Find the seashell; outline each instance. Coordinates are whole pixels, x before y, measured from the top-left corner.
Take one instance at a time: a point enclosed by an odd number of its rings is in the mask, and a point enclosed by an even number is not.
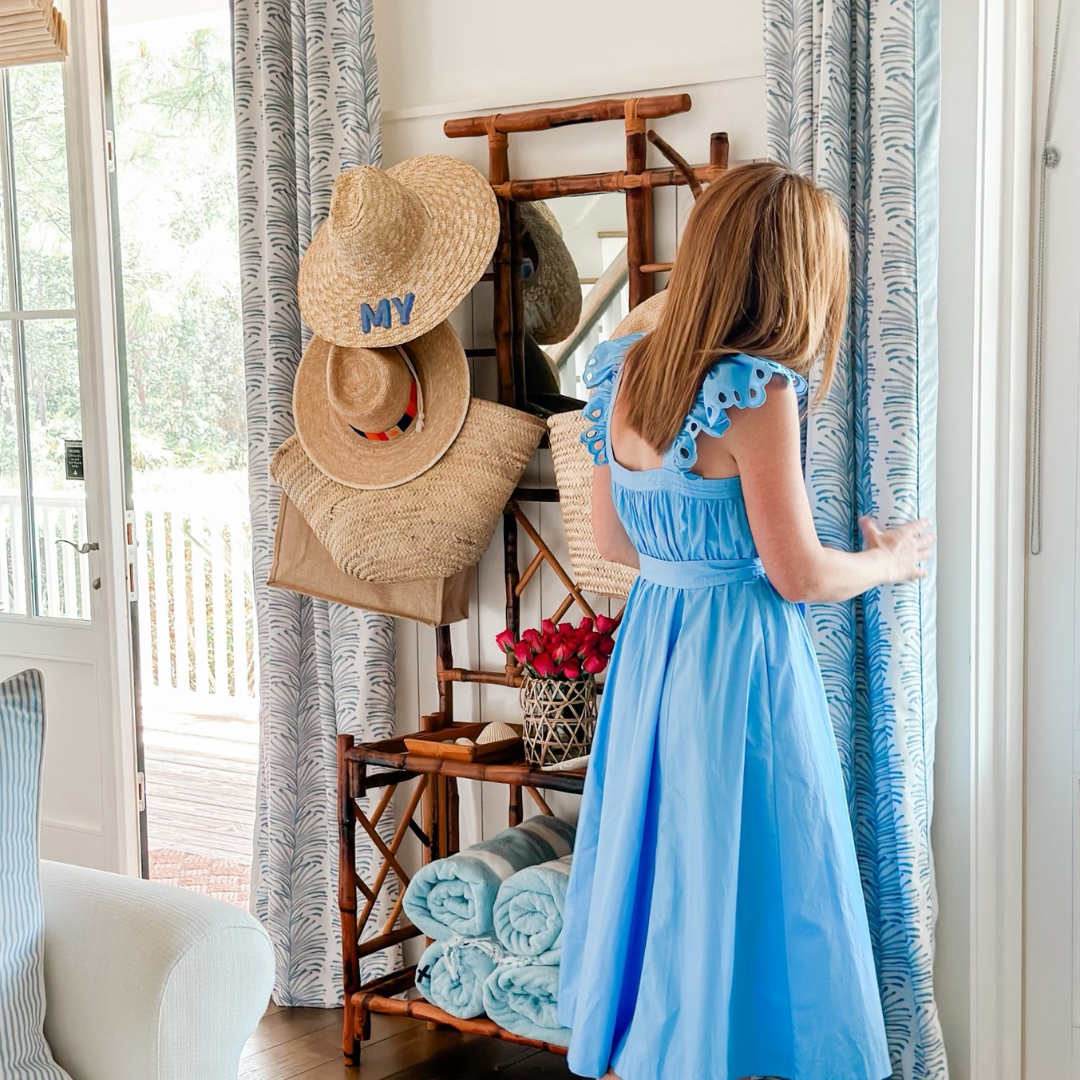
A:
[[[502,722],[493,722],[486,725],[479,734],[476,741],[477,745],[484,745],[505,740],[519,738],[520,730],[513,726]]]
[[[466,737],[460,737],[454,741],[458,745],[467,746],[471,746],[475,745],[473,741]]]

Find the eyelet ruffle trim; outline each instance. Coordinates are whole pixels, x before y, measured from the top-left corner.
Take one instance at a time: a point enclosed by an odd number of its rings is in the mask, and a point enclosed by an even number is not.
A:
[[[617,371],[630,346],[645,334],[637,333],[599,343],[590,355],[582,374],[583,383],[592,393],[582,415],[590,422],[580,437],[598,466],[608,464],[607,443],[608,418]]]
[[[740,354],[720,358],[706,374],[693,406],[671,446],[663,456],[663,467],[681,472],[689,472],[697,462],[697,437],[703,433],[720,438],[731,424],[726,411],[730,408],[756,408],[765,402],[765,386],[775,376],[784,377],[799,394],[806,390],[806,379],[777,362]],[[600,343],[590,355],[582,376],[585,386],[593,392],[582,414],[590,422],[580,438],[598,466],[608,464],[607,441],[609,412],[618,369],[630,346],[644,334],[635,334]]]
[[[663,466],[685,472],[691,470],[697,462],[697,436],[702,433],[714,437],[721,437],[731,424],[726,411],[731,408],[758,408],[766,399],[765,387],[774,376],[784,377],[799,394],[807,390],[804,377],[776,362],[739,354],[720,358],[706,374],[693,406],[681,430],[663,457]]]

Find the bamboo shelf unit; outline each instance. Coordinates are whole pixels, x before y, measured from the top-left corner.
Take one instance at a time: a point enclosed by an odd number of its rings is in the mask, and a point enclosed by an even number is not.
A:
[[[363,958],[423,934],[403,917],[402,898],[409,879],[397,856],[408,833],[419,839],[425,864],[459,850],[457,780],[468,779],[503,784],[509,787],[509,825],[523,821],[525,792],[543,813],[551,813],[542,791],[582,793],[585,771],[541,771],[520,760],[492,765],[410,753],[403,736],[357,745],[351,735],[338,737],[339,905],[341,917],[345,1006],[342,1049],[347,1060],[359,1063],[362,1042],[370,1038],[370,1013],[408,1015],[453,1028],[565,1054],[562,1047],[515,1035],[485,1018],[460,1020],[425,1001],[399,997],[414,987],[415,965],[363,983],[360,968]],[[494,350],[467,350],[474,363],[496,362],[500,403],[527,410],[524,375],[524,324],[522,294],[522,230],[517,203],[553,197],[621,191],[626,195],[629,304],[631,309],[654,293],[654,274],[671,268],[655,261],[653,253],[653,188],[688,184],[695,192],[728,167],[728,140],[724,132],[711,135],[708,165],[690,166],[644,123],[690,110],[690,96],[684,94],[595,101],[571,106],[448,120],[443,128],[448,137],[487,137],[490,181],[498,199],[501,226],[490,275],[494,292]],[[511,179],[508,156],[508,135],[554,129],[568,124],[623,120],[626,134],[626,167],[620,171],[539,179]],[[503,513],[503,545],[506,592],[506,625],[517,635],[520,631],[520,596],[546,561],[568,591],[551,616],[556,623],[575,605],[589,617],[596,613],[520,507],[523,502],[558,502],[557,487],[519,487]],[[439,731],[454,723],[453,686],[459,681],[519,688],[522,675],[512,663],[495,672],[455,667],[448,625],[436,628],[438,711],[419,718],[419,732]],[[379,834],[379,823],[401,785],[414,785],[389,842]],[[357,826],[382,857],[369,881],[360,877],[356,857]],[[395,880],[399,892],[381,926],[371,926],[378,900]],[[651,141],[674,163],[671,169],[649,169],[646,165],[647,141]],[[518,531],[523,530],[537,548],[537,555],[523,568],[518,559]],[[378,791],[378,799],[366,811],[361,804]]]

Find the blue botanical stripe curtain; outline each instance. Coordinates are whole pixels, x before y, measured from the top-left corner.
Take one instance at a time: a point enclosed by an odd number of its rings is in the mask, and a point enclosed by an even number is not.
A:
[[[832,546],[851,550],[859,546],[858,517],[867,513],[891,525],[921,516],[933,519],[937,357],[936,318],[939,0],[764,0],[767,120],[770,155],[812,177],[833,193],[847,216],[851,238],[852,284],[849,341],[828,400],[810,408],[807,425],[806,475],[821,540]],[[814,606],[809,613],[843,764],[879,974],[894,1078],[945,1080],[947,1068],[933,985],[936,896],[930,840],[936,711],[934,583],[927,581],[877,589],[847,604]]]
[[[373,740],[393,733],[395,706],[395,652],[392,619],[266,587],[281,491],[269,476],[269,462],[276,448],[293,433],[292,392],[295,373],[307,336],[297,307],[296,278],[301,254],[328,209],[334,179],[343,168],[380,162],[379,115],[371,0],[234,0],[234,84],[238,153],[241,273],[249,451],[249,479],[260,670],[260,752],[252,907],[274,941],[277,969],[274,999],[284,1006],[334,1006],[341,1002],[340,928],[337,916],[336,736],[342,732]],[[369,959],[368,975],[383,973],[397,958],[384,952]],[[375,861],[373,849],[366,844],[357,856],[361,874]],[[391,815],[385,815],[380,828],[392,831]]]

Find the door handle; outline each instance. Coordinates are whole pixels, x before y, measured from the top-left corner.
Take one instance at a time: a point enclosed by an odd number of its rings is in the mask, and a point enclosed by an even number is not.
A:
[[[85,542],[81,545],[77,545],[72,541],[65,539],[57,539],[56,544],[66,544],[73,547],[76,553],[83,555],[99,550],[99,542]],[[91,583],[91,587],[95,590],[101,589],[101,577],[95,577]]]
[[[56,544],[66,544],[73,547],[78,554],[87,554],[92,551],[99,551],[99,544],[96,542],[86,542],[81,545],[77,545],[72,541],[64,539],[57,539]]]

